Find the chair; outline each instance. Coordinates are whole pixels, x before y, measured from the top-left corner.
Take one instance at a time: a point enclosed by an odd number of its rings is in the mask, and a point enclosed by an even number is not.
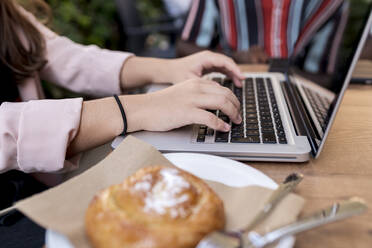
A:
[[[115,0],[118,12],[122,25],[124,34],[126,38],[126,50],[134,53],[139,56],[149,57],[172,58],[176,57],[175,48],[175,42],[182,29],[184,17],[180,22],[179,18],[176,19],[171,17],[166,14],[162,17],[156,20],[152,20],[150,25],[145,25],[141,19],[141,17],[136,7],[135,0]],[[170,43],[168,49],[152,48],[146,48],[146,40],[148,36],[155,33],[163,34],[169,37]]]

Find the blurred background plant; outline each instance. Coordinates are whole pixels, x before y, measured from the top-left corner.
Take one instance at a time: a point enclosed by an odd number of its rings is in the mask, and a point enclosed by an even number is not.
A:
[[[126,50],[125,36],[122,25],[119,18],[115,0],[44,0],[49,4],[52,11],[52,19],[49,25],[56,33],[65,36],[78,43],[85,44],[94,44],[106,49],[117,50]],[[150,24],[152,19],[159,18],[164,12],[164,8],[162,0],[133,0],[142,20],[146,24]],[[46,91],[47,97],[54,98],[76,97],[78,95],[72,92],[67,91],[47,82],[42,82]],[[153,42],[149,45],[157,46],[160,42]]]
[[[46,0],[52,10],[53,17],[51,27],[58,33],[66,36],[76,42],[84,44],[93,44],[110,49],[125,49],[125,40],[120,21],[118,17],[117,8],[114,0]],[[133,0],[142,20],[146,24],[151,24],[151,21],[158,18],[163,15],[164,10],[162,0]]]

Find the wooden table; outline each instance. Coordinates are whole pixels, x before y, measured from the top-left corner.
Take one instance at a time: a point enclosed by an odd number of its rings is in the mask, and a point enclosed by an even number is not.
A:
[[[304,175],[304,180],[298,187],[297,193],[304,197],[307,201],[303,210],[303,214],[325,207],[336,201],[346,199],[351,196],[361,196],[371,208],[366,214],[337,223],[332,224],[298,235],[295,247],[328,247],[347,248],[372,247],[372,86],[350,85],[345,95],[335,121],[319,158],[305,163],[275,163],[253,162],[246,163],[265,173],[279,183],[290,173],[299,172]],[[243,71],[265,71],[267,66],[242,66]]]
[[[276,163],[252,162],[246,163],[265,173],[279,183],[290,173],[299,172],[305,176],[303,181],[298,187],[297,193],[304,197],[307,201],[303,210],[303,214],[328,206],[334,202],[354,196],[363,197],[371,209],[366,214],[337,223],[332,224],[298,235],[295,247],[300,248],[344,248],[372,247],[372,86],[351,85],[347,91],[334,124],[319,158],[305,163]],[[107,155],[111,150],[109,144],[91,150],[82,157],[81,163],[90,166],[95,164]],[[268,66],[262,65],[241,66],[244,71],[266,71]]]

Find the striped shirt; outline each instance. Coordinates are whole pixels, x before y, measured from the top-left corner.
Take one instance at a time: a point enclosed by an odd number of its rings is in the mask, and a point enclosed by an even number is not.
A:
[[[246,51],[253,46],[262,46],[269,57],[286,58],[295,53],[300,51],[320,28],[325,25],[336,12],[340,10],[343,0],[234,0],[193,0],[182,34],[182,40],[194,43],[198,46],[213,49],[218,48],[226,52],[237,51]],[[334,34],[334,32],[329,32],[329,34]],[[337,28],[336,24],[333,28]]]

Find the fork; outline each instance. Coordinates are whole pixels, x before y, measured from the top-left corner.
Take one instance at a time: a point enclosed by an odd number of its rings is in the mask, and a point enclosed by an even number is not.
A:
[[[286,177],[283,183],[281,183],[277,189],[272,193],[270,197],[266,202],[263,207],[250,223],[246,227],[241,230],[236,232],[226,231],[216,231],[211,233],[204,238],[199,243],[196,248],[217,248],[221,247],[228,248],[234,248],[241,247],[242,235],[247,234],[251,229],[255,227],[265,219],[272,212],[282,199],[292,191],[303,179],[303,175],[297,173],[293,173]]]
[[[331,206],[322,210],[316,212],[295,222],[278,228],[261,235],[253,231],[238,235],[234,233],[224,236],[216,235],[216,232],[211,233],[212,238],[204,239],[198,244],[197,248],[220,248],[224,247],[229,248],[263,248],[268,245],[273,243],[286,236],[294,235],[329,223],[337,221],[363,213],[367,210],[367,206],[363,200],[357,197],[353,197],[343,202],[335,203]]]
[[[339,203],[335,203],[331,206],[325,209],[318,211],[291,224],[280,227],[276,229],[265,234],[261,235],[255,232],[250,232],[246,235],[242,236],[241,243],[241,248],[262,248],[277,241],[283,237],[296,234],[333,222],[347,218],[356,215],[363,213],[367,210],[367,206],[363,200],[357,197],[353,197],[348,200]],[[208,246],[211,247],[217,247],[215,246]]]

